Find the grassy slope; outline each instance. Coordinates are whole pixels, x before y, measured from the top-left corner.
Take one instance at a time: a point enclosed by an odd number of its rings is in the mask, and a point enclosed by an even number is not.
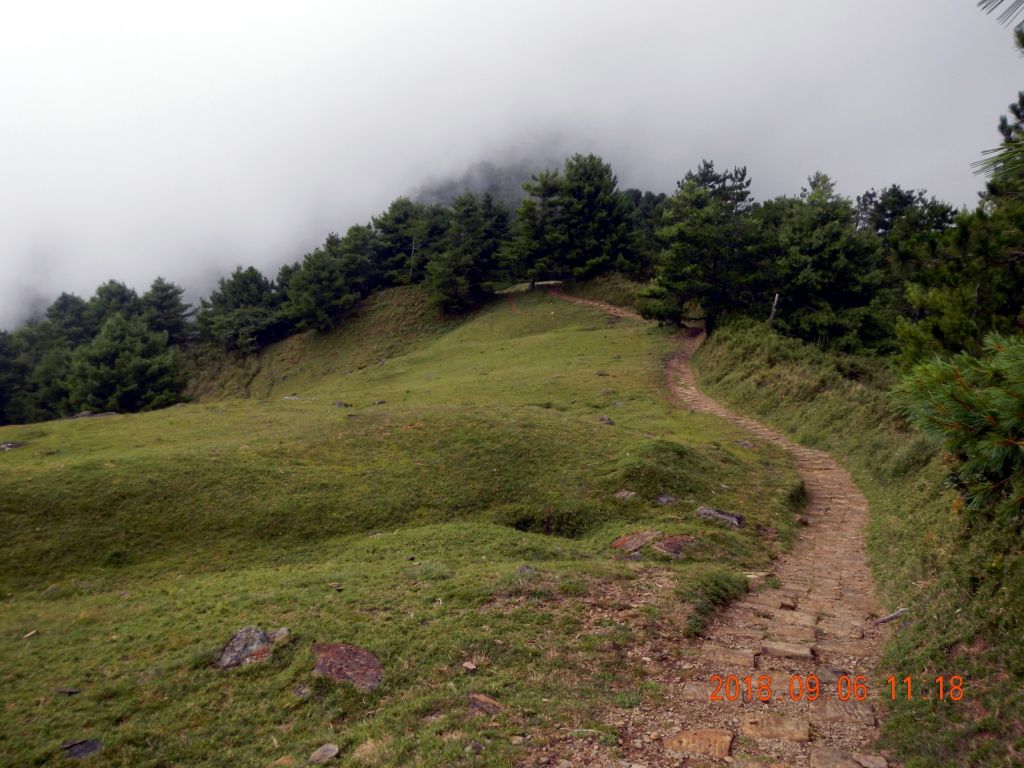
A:
[[[696,364],[700,385],[716,397],[783,429],[802,442],[831,451],[845,462],[872,503],[868,545],[880,590],[891,607],[910,607],[910,622],[895,634],[884,659],[885,675],[912,676],[921,692],[940,674],[965,676],[967,694],[962,702],[896,701],[885,731],[886,741],[909,766],[986,766],[1019,765],[1024,757],[1024,649],[1021,644],[1024,609],[1024,558],[1019,542],[1009,556],[992,556],[1006,548],[994,532],[967,534],[944,481],[943,465],[936,448],[919,435],[908,430],[892,412],[883,380],[865,385],[841,376],[833,358],[795,341],[774,336],[767,338],[762,328],[723,328],[698,354]]]
[[[588,613],[587,602],[608,594],[625,594],[652,571],[697,607],[734,580],[732,570],[763,566],[776,545],[755,530],[774,527],[786,539],[799,482],[783,455],[770,447],[742,449],[732,428],[708,416],[679,411],[666,398],[661,367],[672,343],[662,331],[532,293],[500,301],[457,327],[434,317],[415,288],[385,294],[337,332],[290,339],[242,367],[224,364],[196,387],[209,401],[149,414],[65,421],[0,429],[0,440],[27,444],[0,457],[0,703],[0,765],[42,764],[68,739],[100,737],[105,747],[90,765],[265,765],[289,753],[300,761],[325,740],[341,745],[340,765],[355,765],[354,748],[376,738],[384,764],[507,765],[517,756],[511,734],[540,734],[562,722],[593,725],[602,709],[657,699],[639,664],[620,649],[658,627],[658,605],[644,608],[650,626]],[[311,679],[311,641],[357,642],[381,656],[385,683],[372,695]],[[264,665],[217,673],[208,662],[236,628],[290,626],[293,639]],[[692,558],[678,564],[649,553],[636,561],[613,558],[607,542],[626,531],[653,527],[697,536]],[[694,506],[707,501],[747,514],[752,527],[736,533],[693,518]],[[493,721],[468,715],[465,696],[473,690],[495,695],[507,708]],[[211,400],[215,392],[258,393],[260,399]],[[660,493],[675,494],[679,503],[662,508],[651,502]],[[611,497],[624,486],[639,493],[627,502]],[[70,698],[54,692],[67,685],[82,690]],[[460,668],[470,658],[479,668],[472,676]]]

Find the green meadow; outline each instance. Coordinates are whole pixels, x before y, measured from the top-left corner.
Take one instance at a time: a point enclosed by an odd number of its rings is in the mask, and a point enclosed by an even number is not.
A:
[[[767,568],[772,556],[787,545],[803,487],[784,454],[769,446],[741,447],[744,434],[720,420],[675,407],[664,384],[664,364],[675,343],[666,330],[568,304],[539,291],[504,296],[459,323],[439,318],[418,287],[377,293],[335,331],[294,336],[246,360],[210,355],[196,357],[191,403],[147,414],[103,416],[0,428],[0,441],[25,444],[0,454],[0,764],[15,766],[60,764],[62,742],[98,738],[104,747],[86,762],[96,766],[263,766],[290,755],[299,765],[325,741],[339,744],[338,765],[509,765],[533,746],[569,728],[614,745],[617,735],[604,724],[610,709],[656,702],[660,693],[626,649],[670,627],[696,633],[710,607],[744,589],[743,571]],[[312,675],[312,642],[356,643],[380,657],[384,682],[371,693]],[[289,627],[292,636],[262,663],[220,672],[211,662],[236,629]],[[622,535],[643,529],[695,537],[679,561],[645,549],[631,560],[609,545]],[[748,527],[735,531],[695,518],[700,503],[744,514]],[[469,693],[485,693],[502,704],[499,714],[480,716],[467,707]]]

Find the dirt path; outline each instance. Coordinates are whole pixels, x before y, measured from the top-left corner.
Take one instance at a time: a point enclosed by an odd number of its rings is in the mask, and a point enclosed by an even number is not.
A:
[[[875,599],[863,542],[868,504],[844,468],[827,453],[802,446],[753,419],[737,415],[697,389],[690,360],[704,337],[681,337],[680,349],[667,366],[668,385],[679,404],[695,411],[711,413],[747,430],[753,438],[778,445],[790,454],[806,486],[808,501],[803,517],[806,521],[791,551],[775,562],[773,571],[781,586],[772,589],[752,579],[754,590],[719,614],[693,651],[692,661],[678,666],[652,663],[651,677],[661,683],[664,697],[656,708],[630,710],[613,724],[624,736],[618,751],[626,760],[601,750],[571,755],[573,765],[625,767],[731,765],[739,767],[806,766],[813,768],[875,768],[887,766],[884,758],[870,751],[878,732],[879,698],[889,696],[889,686],[876,672],[887,625],[875,625],[872,620],[882,612]],[[635,312],[599,302],[580,299],[552,291],[559,298],[624,317],[640,318]],[[723,701],[710,701],[718,683],[712,676],[736,677],[717,690]],[[768,691],[757,686],[771,682],[771,700],[760,700]],[[815,683],[819,689],[816,701],[806,700]]]

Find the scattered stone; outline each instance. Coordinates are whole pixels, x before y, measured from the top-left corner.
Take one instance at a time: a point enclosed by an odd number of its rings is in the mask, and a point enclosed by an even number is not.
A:
[[[474,741],[465,747],[465,752],[469,754],[474,754],[478,755],[482,753],[485,749],[485,745],[479,742]]]
[[[561,759],[556,763],[556,768],[573,768],[573,765],[571,761],[565,759]]]
[[[296,395],[287,395],[289,396],[285,396],[281,399],[288,401],[296,401],[300,400],[300,397]]]
[[[465,670],[471,673],[476,671],[477,667],[472,661],[467,661],[462,664],[462,666]]]
[[[337,592],[341,592],[343,588],[342,584],[339,582],[331,582],[327,584],[330,588]]]
[[[771,641],[764,641],[761,646],[761,653],[765,655],[780,658],[805,659],[813,659],[813,653],[809,646],[783,642]]]
[[[609,425],[614,425],[615,421],[610,417],[606,415],[603,415],[598,418],[599,422]]]
[[[303,698],[309,695],[311,691],[308,685],[301,684],[296,686],[293,690],[293,694],[298,698]]]
[[[676,497],[670,494],[661,494],[655,499],[655,503],[660,506],[667,506],[676,503],[677,499]]]
[[[13,442],[7,442],[0,444],[0,448],[4,451],[14,450],[23,446],[23,443]]]
[[[534,567],[524,564],[517,569],[517,573],[521,576],[532,576],[536,574],[536,570]]]
[[[718,729],[696,729],[678,733],[665,739],[664,744],[666,749],[673,752],[688,753],[717,758],[724,758],[729,756],[734,735],[729,731]]]
[[[38,630],[34,629],[22,636],[22,639],[29,639],[37,635],[38,634]]]
[[[626,500],[634,498],[637,494],[635,491],[624,489],[618,491],[614,494],[615,498]]]
[[[274,761],[273,766],[294,766],[296,762],[295,758],[291,756],[283,756]]]
[[[757,739],[777,739],[804,742],[809,741],[809,724],[807,720],[777,714],[768,712],[745,715],[741,722],[741,733],[745,736]]]
[[[325,743],[311,754],[308,760],[308,764],[322,764],[327,762],[335,757],[339,754],[339,748],[336,744],[330,743]]]
[[[66,756],[72,759],[81,759],[92,755],[98,752],[102,749],[102,744],[100,740],[96,739],[84,739],[68,741],[60,745],[60,749],[63,750]]]
[[[869,755],[853,753],[852,758],[863,768],[888,768],[888,764],[886,759],[879,755]]]
[[[376,400],[372,403],[374,406],[386,404],[386,401],[381,399],[382,400]]]
[[[625,535],[613,541],[611,545],[613,548],[622,550],[628,553],[634,552],[649,544],[662,535],[661,531],[644,531]]]
[[[470,693],[468,699],[469,707],[472,712],[487,715],[495,715],[504,709],[503,705],[492,697],[481,693]]]
[[[739,446],[746,449],[752,449],[756,448],[755,444],[747,440],[739,440],[735,442]]]
[[[862,768],[859,764],[851,758],[846,756],[841,753],[834,750],[819,746],[815,746],[811,748],[810,759],[810,768]]]
[[[667,537],[658,541],[652,545],[653,549],[674,559],[679,559],[682,555],[688,545],[696,541],[695,537],[689,535],[681,534]]]
[[[779,603],[779,608],[783,610],[796,610],[797,604],[797,600],[793,597],[783,597]]]
[[[359,691],[368,692],[379,687],[382,677],[382,668],[378,659],[374,654],[364,648],[344,643],[317,643],[312,645],[312,651],[317,660],[313,672],[314,676],[326,676],[340,682],[351,682]]]
[[[741,528],[745,526],[744,518],[740,515],[729,513],[706,505],[698,506],[697,515],[701,518],[725,523],[736,528]]]
[[[289,633],[288,628],[280,628],[269,634],[257,627],[249,626],[241,629],[236,633],[222,650],[214,664],[219,669],[225,669],[237,667],[243,665],[261,662],[269,656],[274,645],[287,640]]]
[[[807,516],[803,515],[799,515],[797,518],[797,523],[801,526],[805,526],[805,527],[810,525],[810,520]]]
[[[510,743],[515,746],[518,746],[523,744],[525,740],[523,736],[513,735],[510,739]]]
[[[73,696],[79,694],[80,690],[76,688],[55,688],[55,693],[67,696]]]

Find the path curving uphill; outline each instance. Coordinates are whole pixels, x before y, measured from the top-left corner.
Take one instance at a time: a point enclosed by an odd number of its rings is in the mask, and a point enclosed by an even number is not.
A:
[[[680,335],[680,347],[667,366],[668,386],[678,403],[694,411],[714,414],[748,431],[754,438],[777,445],[791,456],[806,488],[807,503],[800,532],[790,552],[775,561],[773,573],[780,583],[777,589],[753,582],[755,589],[720,613],[707,629],[692,663],[654,673],[663,686],[664,700],[656,709],[640,710],[615,723],[624,735],[619,757],[592,755],[588,764],[615,766],[709,766],[730,764],[736,768],[786,766],[816,768],[886,768],[886,759],[870,750],[878,735],[881,699],[890,695],[889,686],[878,672],[878,661],[887,626],[874,623],[880,613],[864,548],[868,503],[846,470],[829,454],[797,444],[777,431],[722,406],[697,388],[690,360],[704,337]],[[551,291],[558,298],[623,317],[641,319],[632,310]]]

